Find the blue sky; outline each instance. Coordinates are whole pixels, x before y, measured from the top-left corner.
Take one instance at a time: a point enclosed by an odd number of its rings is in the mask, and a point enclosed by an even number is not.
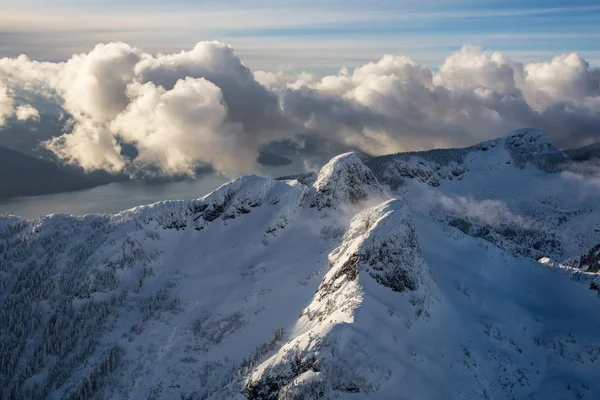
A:
[[[58,60],[68,58],[72,53],[87,51],[97,43],[121,40],[140,47],[149,52],[171,52],[190,47],[199,40],[219,40],[232,44],[244,62],[254,68],[271,70],[284,68],[322,71],[336,70],[343,66],[350,67],[378,59],[383,53],[404,54],[429,67],[437,68],[449,54],[466,44],[478,45],[488,50],[500,51],[515,59],[525,62],[550,59],[553,54],[574,51],[580,52],[593,66],[600,66],[600,3],[596,0],[561,1],[557,0],[503,1],[447,0],[368,1],[270,0],[177,1],[105,0],[12,1],[0,0],[0,56],[14,56],[23,52],[35,59]]]

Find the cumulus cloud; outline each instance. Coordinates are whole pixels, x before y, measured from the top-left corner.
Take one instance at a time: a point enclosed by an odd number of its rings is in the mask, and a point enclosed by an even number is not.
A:
[[[54,99],[69,117],[63,133],[44,144],[60,158],[89,170],[102,169],[112,172],[134,173],[148,168],[160,174],[192,174],[196,167],[206,165],[227,173],[252,172],[261,147],[275,141],[290,140],[301,144],[303,138],[355,149],[374,155],[444,146],[463,146],[503,135],[515,128],[529,126],[547,131],[557,146],[574,146],[600,139],[600,74],[576,53],[558,55],[550,61],[527,64],[512,60],[497,52],[486,52],[469,45],[449,56],[437,72],[419,65],[406,56],[385,55],[380,60],[328,76],[280,71],[251,71],[236,55],[231,47],[218,42],[200,42],[192,49],[172,54],[150,54],[124,43],[99,44],[88,53],[77,54],[63,63],[37,62],[24,56],[0,59],[0,124],[14,112],[14,100],[8,88],[35,91]],[[135,154],[123,150],[125,146],[134,146]]]
[[[132,101],[124,112],[119,115],[112,123],[111,129],[127,141],[136,145],[139,155],[136,159],[135,163],[158,165],[168,174],[193,174],[194,168],[199,160],[210,164],[219,171],[240,172],[252,170],[258,153],[258,142],[244,133],[244,125],[240,122],[228,121],[228,109],[223,99],[223,92],[219,87],[203,78],[189,78],[178,80],[172,88],[168,90],[151,82],[130,86],[129,91]]]
[[[75,118],[69,124],[71,128],[68,134],[64,134],[49,140],[43,143],[48,149],[55,153],[56,156],[66,162],[79,166],[88,171],[99,170],[104,170],[113,173],[123,172],[127,164],[125,157],[121,155],[121,148],[114,133],[108,129],[105,125],[94,123],[90,118]]]
[[[124,43],[113,43],[106,45],[98,45],[88,54],[75,55],[65,63],[60,70],[55,85],[64,102],[64,107],[74,118],[88,118],[97,123],[107,122],[113,119],[126,108],[130,101],[127,95],[127,86],[132,83],[135,75],[134,68],[141,58],[141,51]]]
[[[13,91],[10,89],[0,81],[0,129],[6,124],[7,118],[12,116],[14,114],[18,120],[23,121],[29,119],[39,120],[39,113],[37,109],[30,105],[25,104],[18,106],[15,110],[15,103]]]
[[[15,114],[18,120],[22,121],[26,120],[31,119],[39,121],[40,117],[39,111],[34,107],[30,105],[21,105],[16,109]]]
[[[37,63],[25,57],[0,60],[0,77],[12,84],[23,83],[23,87],[44,92],[58,101],[70,117],[63,134],[48,141],[43,144],[64,161],[78,165],[87,170],[102,170],[133,173],[149,168],[163,175],[184,174],[194,175],[195,167],[209,165],[224,172],[237,174],[254,170],[261,145],[271,141],[288,137],[294,133],[291,123],[283,117],[278,95],[256,81],[252,73],[235,55],[231,47],[217,42],[200,42],[192,50],[174,54],[153,56],[122,42],[98,45],[88,53],[75,55],[64,63]],[[123,144],[134,145],[137,155],[132,158],[124,154]]]
[[[600,104],[600,70],[590,70],[588,63],[576,53],[555,56],[550,62],[534,63],[525,66],[525,77],[524,88],[529,101],[537,109],[542,109],[546,107],[550,107],[557,102],[566,101],[570,102],[577,106],[589,106],[598,111]]]
[[[497,52],[484,52],[472,46],[466,46],[446,59],[438,74],[418,65],[407,57],[386,55],[378,61],[361,66],[350,73],[345,69],[336,75],[326,76],[316,81],[308,82],[303,86],[313,91],[288,90],[284,99],[294,115],[304,114],[304,121],[313,129],[333,129],[342,135],[342,140],[358,145],[366,151],[377,154],[394,151],[445,146],[460,146],[499,136],[517,127],[530,126],[547,131],[557,146],[570,146],[598,139],[600,119],[599,71],[590,68],[588,63],[575,53],[557,56],[549,62],[525,65],[511,60]]]
[[[6,118],[11,115],[12,115],[13,111],[13,100],[11,96],[7,87],[0,82],[0,127],[6,124]]]

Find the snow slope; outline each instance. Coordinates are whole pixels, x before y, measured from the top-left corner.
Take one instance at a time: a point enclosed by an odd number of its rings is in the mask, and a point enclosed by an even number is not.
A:
[[[596,205],[600,187],[591,188],[582,174],[570,172],[573,166],[566,155],[553,146],[545,133],[531,129],[520,129],[504,137],[462,149],[443,149],[378,157],[366,163],[374,172],[380,182],[387,184],[406,200],[411,207],[455,226],[468,234],[485,238],[513,254],[538,259],[545,256],[561,260],[579,255],[600,242],[600,208]]]
[[[249,375],[245,393],[252,399],[278,398],[287,399],[331,398],[428,399],[596,398],[600,392],[595,371],[599,364],[600,340],[596,334],[600,321],[597,317],[598,298],[588,287],[591,276],[584,277],[572,271],[549,269],[531,260],[511,256],[482,239],[469,237],[456,229],[436,222],[422,215],[412,215],[402,202],[395,200],[360,213],[352,222],[339,248],[329,255],[332,265],[311,303],[302,313],[292,332],[293,338]],[[400,285],[389,284],[389,279],[378,279],[382,270]]]
[[[90,398],[155,399],[428,399],[597,398],[600,390],[596,375],[600,362],[598,303],[596,274],[572,268],[551,267],[508,253],[485,238],[467,235],[426,208],[415,205],[416,194],[404,193],[404,199],[390,199],[375,176],[353,153],[335,157],[318,175],[278,180],[245,176],[198,200],[162,202],[109,215],[53,215],[29,221],[0,216],[0,377],[3,398],[85,399]],[[512,167],[512,171],[535,175],[533,169]]]

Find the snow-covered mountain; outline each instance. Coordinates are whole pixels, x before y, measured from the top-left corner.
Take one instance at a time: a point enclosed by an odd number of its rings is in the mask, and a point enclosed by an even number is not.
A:
[[[600,142],[595,142],[593,143],[579,148],[569,149],[564,151],[572,160],[579,161],[586,161],[596,159],[600,159]]]
[[[405,199],[412,208],[446,222],[473,236],[482,237],[513,254],[537,259],[546,256],[561,260],[579,255],[600,242],[600,211],[597,200],[600,193],[600,185],[586,185],[586,177],[578,172],[580,168],[572,163],[567,156],[552,145],[545,133],[532,129],[519,129],[504,137],[461,149],[445,149],[390,155],[369,160],[366,165],[371,168],[380,182],[388,185]],[[596,175],[590,182],[600,181]]]
[[[317,173],[274,180],[253,176],[242,177],[197,200],[162,202],[109,215],[53,215],[29,221],[10,216],[0,217],[0,383],[2,398],[245,399],[500,399],[597,398],[600,390],[597,374],[600,364],[600,325],[597,275],[589,269],[535,262],[540,254],[560,260],[580,256],[600,241],[592,227],[599,222],[595,203],[583,195],[568,199],[560,185],[581,183],[565,173],[570,162],[537,131],[522,131],[468,149],[388,156],[364,164],[352,152],[334,158]]]

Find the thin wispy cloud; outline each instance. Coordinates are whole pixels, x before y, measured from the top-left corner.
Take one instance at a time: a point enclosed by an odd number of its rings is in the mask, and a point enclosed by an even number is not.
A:
[[[324,66],[343,65],[349,67],[360,65],[360,60],[372,59],[384,53],[407,53],[418,62],[430,67],[440,66],[447,53],[467,44],[498,49],[507,53],[536,51],[532,59],[550,58],[554,53],[578,51],[594,64],[598,58],[600,6],[593,1],[551,2],[530,1],[505,4],[501,2],[451,1],[400,1],[378,0],[370,2],[348,1],[212,1],[200,2],[178,1],[170,2],[106,1],[100,4],[70,0],[49,3],[29,0],[21,2],[0,2],[0,55],[13,56],[26,52],[32,58],[52,60],[68,59],[73,53],[86,51],[97,43],[124,41],[152,52],[169,52],[191,46],[199,40],[219,40],[233,45],[251,68],[274,69],[291,63],[296,69],[321,70],[325,67],[316,61],[320,55],[331,60]],[[294,61],[287,56],[295,38],[300,39],[302,47],[296,51]],[[365,56],[364,49],[370,47],[379,53]],[[407,41],[420,43],[409,48],[402,44]],[[336,46],[340,52],[332,53],[328,48]],[[360,43],[356,49],[352,42]]]

